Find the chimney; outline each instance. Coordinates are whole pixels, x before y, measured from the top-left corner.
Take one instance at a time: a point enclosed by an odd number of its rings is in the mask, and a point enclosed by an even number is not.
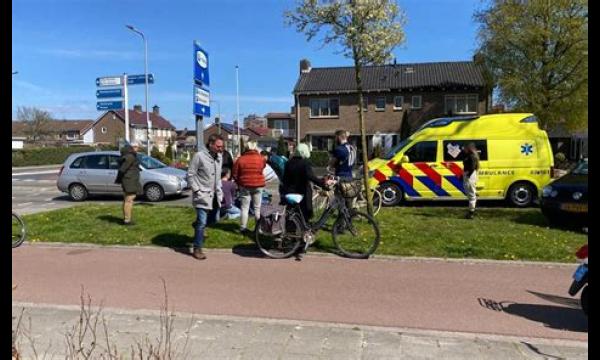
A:
[[[158,105],[154,105],[152,108],[153,115],[154,114],[158,116],[160,115],[160,107]]]
[[[133,110],[137,112],[142,112],[142,106],[140,105],[134,105]]]
[[[300,62],[300,73],[307,73],[311,71],[311,64],[309,60],[307,59],[302,59]]]

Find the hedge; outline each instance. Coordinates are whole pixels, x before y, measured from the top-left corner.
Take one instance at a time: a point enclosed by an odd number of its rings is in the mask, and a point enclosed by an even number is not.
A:
[[[75,153],[95,151],[98,150],[116,150],[116,146],[102,146],[97,148],[89,146],[79,146],[75,147],[56,147],[32,148],[17,150],[12,152],[12,167],[27,166],[50,165],[60,164],[64,163],[68,156]]]

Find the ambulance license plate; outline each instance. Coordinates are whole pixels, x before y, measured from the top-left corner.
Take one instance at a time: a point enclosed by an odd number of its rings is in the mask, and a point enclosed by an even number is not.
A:
[[[588,212],[588,206],[587,204],[569,203],[565,203],[560,205],[560,209],[565,211],[572,212],[580,213],[584,212]]]

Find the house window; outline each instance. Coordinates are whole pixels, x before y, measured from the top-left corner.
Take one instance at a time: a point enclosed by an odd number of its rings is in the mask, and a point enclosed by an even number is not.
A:
[[[403,103],[404,101],[403,96],[395,96],[394,99],[394,110],[402,110]]]
[[[102,134],[106,134],[107,132],[107,128],[106,127],[102,127],[101,130],[101,132]]]
[[[412,105],[411,105],[413,109],[420,109],[422,106],[422,96],[418,95],[414,96],[412,96]]]
[[[363,111],[368,111],[368,98],[367,96],[363,96],[363,107],[362,105]]]
[[[448,114],[475,114],[478,112],[477,109],[478,98],[476,94],[466,94],[462,95],[445,95],[445,112]]]
[[[276,129],[289,129],[289,124],[288,120],[274,120],[273,123],[273,128]]]
[[[385,111],[385,107],[386,101],[385,97],[377,97],[375,102],[376,106],[375,109],[377,111]]]
[[[339,113],[339,99],[335,98],[327,98],[323,99],[310,99],[310,117],[338,117]]]

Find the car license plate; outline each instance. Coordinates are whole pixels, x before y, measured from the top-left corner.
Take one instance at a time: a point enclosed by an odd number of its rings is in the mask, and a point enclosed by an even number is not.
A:
[[[588,206],[587,204],[569,203],[565,203],[560,205],[560,209],[563,210],[570,212],[588,212]]]
[[[576,270],[573,276],[573,277],[577,282],[581,281],[581,280],[587,272],[588,270],[587,266],[585,264],[581,264]]]

